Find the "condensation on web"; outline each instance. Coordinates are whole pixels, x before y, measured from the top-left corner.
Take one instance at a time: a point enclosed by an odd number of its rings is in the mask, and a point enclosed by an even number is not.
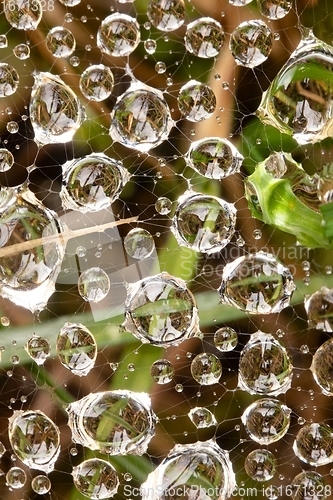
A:
[[[0,272],[1,350],[0,485],[2,497],[90,499],[117,498],[223,500],[229,498],[331,498],[333,470],[332,374],[333,288],[332,278],[333,196],[332,138],[333,42],[330,26],[332,8],[327,1],[283,0],[109,0],[4,0],[1,7],[0,62],[1,133],[0,156]]]

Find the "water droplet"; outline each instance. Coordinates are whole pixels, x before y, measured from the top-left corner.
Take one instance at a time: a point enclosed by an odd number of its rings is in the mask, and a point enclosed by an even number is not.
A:
[[[81,91],[84,96],[91,101],[95,101],[100,102],[104,100],[110,96],[112,92],[114,85],[114,76],[110,68],[104,65],[100,64],[101,65],[92,65],[87,68],[82,74],[80,78],[79,85]]]
[[[234,6],[241,7],[246,5],[252,2],[252,0],[229,0],[229,3]]]
[[[135,50],[140,41],[140,27],[136,19],[128,15],[119,13],[114,13],[104,19],[99,28],[97,34],[97,45],[101,51],[111,56],[118,57],[127,56]]]
[[[257,229],[256,228],[253,232],[253,235],[254,239],[258,240],[261,239],[262,235],[262,234],[261,230]]]
[[[249,477],[254,480],[262,482],[267,481],[273,478],[275,473],[276,467],[276,459],[274,455],[268,450],[264,449],[258,449],[253,451],[248,454],[245,460],[245,470]]]
[[[172,220],[172,225],[171,229],[176,238],[179,245],[188,247],[199,252],[210,254],[211,253],[220,252],[231,240],[235,230],[236,218],[236,210],[233,204],[228,203],[222,199],[212,196],[200,194],[189,191],[179,198],[177,208],[174,216]]]
[[[246,430],[251,438],[256,442],[262,445],[267,445],[275,442],[281,439],[287,432],[289,428],[291,410],[285,405],[278,400],[267,398],[262,398],[249,405],[244,412],[241,418]]]
[[[136,228],[129,231],[129,232],[124,239],[124,247],[127,254],[131,257],[135,259],[144,259],[150,256],[155,249],[155,245],[154,240],[151,234],[147,230],[140,228]]]
[[[66,162],[63,166],[63,187],[60,196],[65,209],[79,210],[82,213],[91,212],[95,212],[109,207],[119,196],[124,186],[129,181],[129,175],[121,163],[109,157],[102,153],[91,153],[93,154]]]
[[[170,361],[166,359],[159,359],[154,362],[150,368],[150,372],[151,376],[156,383],[162,385],[171,382],[174,374],[174,369]]]
[[[0,148],[0,172],[5,172],[9,170],[12,166],[14,163],[14,157],[13,155],[8,149],[4,148]]]
[[[183,340],[195,336],[198,331],[198,313],[193,295],[187,288],[185,281],[174,277],[165,272],[155,276],[149,277],[128,286],[127,297],[125,304],[126,309],[124,327],[130,331],[142,342],[165,347],[179,345]]]
[[[282,19],[288,14],[292,7],[292,2],[289,0],[257,0],[259,10],[261,14],[269,19],[273,20]]]
[[[8,433],[11,446],[15,454],[24,464],[33,469],[41,470],[47,473],[51,472],[60,452],[60,431],[53,421],[40,410],[34,410],[32,411],[15,411],[12,417],[9,418],[9,422]]]
[[[322,494],[325,492],[325,481],[323,477],[318,473],[314,471],[303,471],[293,478],[291,485],[293,489],[293,493],[292,500],[315,500],[321,498],[322,500],[326,500],[326,494]]]
[[[310,368],[312,372],[314,378],[316,382],[321,388],[323,393],[332,397],[333,393],[333,379],[332,375],[333,371],[332,359],[333,349],[333,340],[331,337],[319,347],[316,351],[313,357],[312,363]]]
[[[147,15],[149,20],[153,26],[162,31],[167,32],[173,31],[177,29],[184,23],[185,17],[185,5],[184,0],[149,0],[147,11]]]
[[[263,95],[261,103],[258,109],[258,115],[262,121],[277,128],[283,133],[292,135],[299,144],[303,144],[320,141],[332,135],[331,131],[333,124],[332,108],[333,92],[330,76],[333,70],[333,56],[332,47],[316,39],[313,35],[308,35],[299,45],[288,61],[282,68]]]
[[[170,213],[172,208],[172,203],[170,199],[165,197],[159,197],[155,204],[155,208],[158,213],[162,215],[166,215]]]
[[[12,95],[17,90],[19,83],[19,75],[14,67],[6,63],[0,63],[0,97],[4,97]]]
[[[72,56],[69,61],[70,61],[70,64],[74,67],[78,67],[80,63],[80,59],[76,56]]]
[[[333,332],[333,290],[323,286],[320,290],[305,298],[305,309],[307,313],[308,317],[308,322],[309,328],[314,328],[328,332]]]
[[[112,465],[106,461],[98,458],[93,458],[84,461],[77,466],[73,468],[72,477],[73,475],[73,481],[76,488],[81,494],[93,500],[108,499],[116,493],[119,485],[119,481],[117,476],[116,471]]]
[[[64,244],[60,239],[62,228],[56,214],[45,208],[30,191],[21,191],[21,195],[10,191],[1,190],[8,198],[8,208],[3,210],[0,216],[0,277],[1,281],[0,296],[7,298],[16,304],[29,309],[33,312],[43,309],[55,288],[55,282],[60,269],[65,249]],[[52,242],[47,242],[47,237],[52,237]]]
[[[6,449],[2,442],[0,442],[0,458],[3,456],[6,451]]]
[[[42,18],[42,14],[43,8],[40,0],[3,0],[4,10],[5,16],[10,25],[15,28],[21,30],[35,30]]]
[[[128,147],[145,152],[157,146],[167,139],[173,123],[168,105],[161,92],[157,90],[140,83],[133,83],[126,92],[118,98],[111,114],[111,121],[110,134],[112,139]]]
[[[165,73],[166,69],[166,64],[164,62],[160,61],[155,64],[155,71],[159,74],[161,74]]]
[[[155,40],[151,39],[146,39],[144,43],[144,47],[145,51],[149,54],[151,54],[155,53],[157,46],[157,44]]]
[[[228,140],[215,137],[210,137],[201,139],[192,143],[186,156],[186,161],[188,165],[200,174],[212,179],[222,179],[237,172],[239,172],[244,158]]]
[[[102,269],[98,267],[94,267],[86,270],[82,272],[78,280],[78,291],[81,296],[85,301],[97,303],[104,299],[108,293],[110,288],[110,280],[106,272]]]
[[[285,347],[276,339],[271,335],[259,331],[251,335],[250,339],[243,349],[241,353],[239,365],[239,376],[238,380],[239,388],[252,394],[275,395],[287,392],[291,387],[293,366],[291,360]]]
[[[61,26],[56,26],[51,29],[47,34],[46,39],[46,47],[54,57],[59,58],[66,58],[70,56],[74,52],[76,45],[76,41],[72,32],[66,28]]]
[[[32,360],[36,362],[39,365],[43,365],[45,361],[50,354],[51,349],[48,341],[42,337],[36,336],[32,336],[28,341],[25,347],[25,349]]]
[[[268,57],[271,51],[273,42],[273,35],[271,31],[263,21],[259,20],[252,20],[241,23],[231,34],[229,45],[230,50],[237,64],[247,67],[253,68],[263,63]]]
[[[193,378],[197,382],[202,385],[212,385],[218,382],[222,374],[222,366],[220,360],[214,355],[210,353],[200,353],[192,360],[191,365],[191,374]]]
[[[42,144],[57,143],[63,143],[71,141],[75,133],[81,125],[85,116],[83,108],[73,90],[62,81],[59,77],[46,72],[35,72],[34,75],[35,82],[32,88],[30,105],[29,109],[31,122],[35,133],[35,141]]]
[[[19,467],[14,467],[10,468],[6,475],[6,482],[9,487],[13,489],[19,489],[23,487],[25,485],[27,478],[25,471]]]
[[[212,440],[182,445],[178,444],[171,450],[167,456],[154,471],[149,474],[147,480],[141,486],[142,500],[153,500],[156,496],[157,490],[160,499],[175,498],[175,491],[177,491],[177,498],[191,499],[198,498],[209,498],[212,500],[225,500],[228,498],[235,487],[235,478],[229,456],[227,451],[223,450]]]
[[[217,349],[224,352],[232,351],[237,346],[238,340],[238,334],[233,328],[229,327],[221,327],[215,332],[214,337],[214,344]]]
[[[132,479],[132,474],[131,474],[127,472],[125,472],[123,478],[124,476],[124,480],[127,481],[131,481]]]
[[[113,455],[123,455],[130,454],[141,455],[146,452],[149,443],[155,432],[156,417],[151,408],[150,397],[146,394],[120,390],[91,394],[69,405],[66,410],[69,417],[68,424],[72,432],[73,441],[94,450]]]
[[[18,365],[20,360],[19,356],[15,355],[12,355],[10,358],[10,360],[12,363],[17,365],[17,363]]]
[[[62,4],[68,7],[72,7],[80,4],[81,2],[81,0],[59,0]]]
[[[6,35],[5,34],[1,34],[0,37],[0,48],[6,48],[8,45],[8,40]]]
[[[32,489],[36,494],[43,495],[47,494],[51,489],[51,482],[49,478],[47,476],[43,475],[37,475],[32,479],[31,483],[31,487]]]
[[[175,387],[176,392],[180,393],[183,392],[184,387],[183,386],[182,384],[176,384]]]
[[[19,130],[19,126],[17,122],[15,121],[11,121],[7,123],[6,128],[9,133],[14,134],[18,132]]]
[[[94,337],[90,331],[83,325],[78,323],[67,323],[61,328],[57,339],[56,346],[59,360],[63,366],[70,370],[74,374],[80,376],[86,376],[94,366],[97,355],[97,345]]]
[[[30,47],[26,44],[22,43],[15,46],[13,50],[13,53],[18,59],[23,60],[28,59],[30,56]]]
[[[316,467],[322,465],[330,463],[333,461],[333,435],[331,427],[325,424],[317,423],[311,423],[303,426],[297,433],[293,446],[294,453],[299,459],[306,463]]]
[[[208,428],[208,427],[217,425],[217,422],[215,417],[209,409],[201,407],[196,407],[192,409],[191,409],[188,415],[190,419],[196,427],[197,428]]]
[[[209,17],[202,17],[188,24],[184,38],[187,51],[197,56],[197,57],[206,58],[216,57],[220,51],[224,43],[225,39],[223,28],[219,22]]]
[[[179,109],[183,117],[192,122],[198,122],[209,118],[214,113],[216,106],[216,98],[214,93],[208,85],[191,79],[188,83],[181,87],[177,100]]]
[[[223,270],[221,286],[218,290],[222,301],[239,309],[252,314],[268,314],[280,312],[284,308],[289,306],[290,299],[295,287],[292,275],[289,269],[276,259],[274,255],[263,252],[259,252],[241,257],[226,265]]]

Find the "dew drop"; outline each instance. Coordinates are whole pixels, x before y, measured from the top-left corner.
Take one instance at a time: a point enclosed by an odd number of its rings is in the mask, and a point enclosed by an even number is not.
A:
[[[49,478],[47,476],[43,475],[37,475],[32,479],[31,483],[31,487],[34,492],[39,495],[46,495],[51,489],[51,482]]]
[[[253,232],[253,236],[255,240],[257,240],[261,239],[262,235],[262,234],[261,230],[257,229],[256,228]]]
[[[200,174],[212,179],[222,179],[237,172],[239,172],[244,158],[228,140],[215,137],[209,137],[207,138],[201,139],[192,143],[185,158],[188,165]]]
[[[147,11],[147,15],[149,20],[152,25],[161,31],[166,32],[173,31],[177,29],[184,23],[185,17],[185,4],[184,0],[149,0]]]
[[[72,32],[66,28],[61,26],[56,26],[50,30],[47,34],[46,39],[46,46],[49,51],[54,57],[59,58],[66,58],[70,56],[74,52],[76,45],[76,41]]]
[[[124,480],[127,481],[131,481],[132,479],[132,475],[130,473],[126,472],[125,471],[123,478],[124,476]]]
[[[119,196],[124,186],[129,181],[129,175],[121,163],[109,157],[102,153],[91,153],[93,154],[66,162],[63,166],[63,187],[60,195],[64,209],[78,210],[82,213],[91,212],[95,212],[109,207]]]
[[[35,141],[42,144],[57,143],[63,143],[71,141],[75,133],[81,125],[85,116],[83,108],[73,90],[62,81],[59,77],[46,72],[35,72],[34,75],[35,82],[32,88],[30,105],[29,109],[31,122],[35,133]]]
[[[97,303],[104,299],[108,293],[110,289],[110,280],[106,272],[102,269],[98,267],[92,267],[82,272],[78,280],[78,291],[80,295],[85,301],[90,302]]]
[[[144,43],[144,47],[145,51],[149,54],[151,54],[155,53],[157,46],[157,44],[155,40],[151,39],[146,39]]]
[[[243,66],[250,68],[253,68],[263,63],[268,57],[271,51],[273,42],[273,35],[271,31],[263,21],[259,20],[252,20],[241,23],[231,34],[229,45],[230,50],[237,64]]]
[[[201,407],[196,407],[192,409],[191,409],[188,415],[190,419],[196,427],[197,428],[208,428],[208,427],[217,425],[217,422],[215,417],[209,409]]]
[[[74,67],[78,67],[80,63],[80,59],[76,56],[72,56],[69,61],[70,61],[70,64]]]
[[[308,322],[309,328],[314,328],[328,332],[333,332],[333,290],[323,286],[320,290],[305,298],[305,309],[307,313],[308,317]]]
[[[246,5],[252,2],[252,0],[229,0],[229,3],[234,6],[241,7]]]
[[[40,0],[3,0],[3,7],[6,18],[10,25],[15,28],[21,30],[35,30],[40,22],[42,18],[42,14],[43,8]]]
[[[95,101],[100,102],[106,99],[111,95],[114,85],[114,76],[110,68],[104,65],[100,64],[101,65],[92,65],[87,68],[82,74],[80,78],[79,85],[81,91],[84,96],[91,101]]]
[[[191,191],[188,191],[179,198],[177,208],[174,216],[172,220],[172,225],[171,229],[176,238],[179,245],[188,247],[199,252],[210,254],[211,253],[220,252],[231,240],[235,230],[236,218],[236,210],[233,204],[231,204],[217,197],[195,193]]]
[[[11,121],[7,123],[6,128],[9,133],[14,134],[18,132],[19,130],[19,126],[17,122],[15,121]]]
[[[2,48],[6,48],[8,45],[8,40],[6,35],[5,34],[1,34],[0,37],[0,49]]]
[[[333,370],[332,358],[333,350],[333,340],[331,337],[319,347],[316,351],[313,357],[312,362],[310,369],[316,382],[320,387],[325,395],[332,396],[333,394],[333,376],[332,378]]]
[[[24,464],[33,469],[41,470],[47,473],[51,472],[60,452],[60,431],[53,421],[39,410],[29,411],[15,411],[12,417],[9,418],[8,434],[11,446],[15,454]]]
[[[119,13],[114,13],[104,19],[99,28],[97,34],[97,45],[102,52],[114,57],[118,57],[127,56],[135,50],[139,43],[141,38],[140,35],[140,27],[136,19],[128,15]]]
[[[6,475],[6,485],[13,489],[19,489],[23,487],[25,485],[27,478],[25,471],[19,467],[14,467],[10,468]]]
[[[229,327],[221,327],[215,332],[214,337],[214,345],[219,351],[226,352],[232,351],[237,346],[238,340],[238,334],[233,328]]]
[[[155,204],[155,208],[158,213],[162,215],[168,215],[171,211],[172,207],[172,203],[170,199],[165,197],[159,197]]]
[[[248,454],[245,460],[245,470],[249,477],[254,480],[262,482],[267,481],[273,478],[275,473],[276,467],[276,459],[274,455],[268,450],[264,449],[258,449],[253,451]]]
[[[69,405],[66,410],[69,416],[68,424],[72,432],[72,438],[74,442],[87,447],[91,450],[95,450],[112,455],[123,455],[130,454],[141,455],[146,452],[149,443],[155,432],[156,417],[151,408],[150,398],[147,394],[121,390],[93,393]]]
[[[166,64],[164,62],[160,61],[158,61],[155,65],[155,70],[158,74],[162,74],[165,73],[166,69]]]
[[[219,22],[209,17],[202,17],[188,24],[184,38],[186,50],[198,57],[203,58],[207,58],[216,57],[220,51],[224,43],[225,39],[223,28]]]
[[[124,247],[127,254],[131,257],[139,260],[144,259],[150,256],[153,252],[155,248],[154,240],[151,234],[147,230],[140,228],[136,228],[129,231],[129,232],[124,239]]]
[[[25,347],[25,349],[32,360],[36,362],[39,365],[43,365],[45,361],[50,354],[50,350],[51,350],[49,342],[45,339],[39,336],[35,335],[29,339]]]
[[[316,467],[322,465],[330,463],[333,461],[333,435],[331,427],[325,424],[317,423],[311,423],[303,426],[297,433],[293,446],[294,453],[299,459],[308,464]]]
[[[0,458],[5,454],[6,450],[6,449],[2,442],[0,442]]]
[[[273,20],[282,19],[288,14],[292,7],[292,2],[289,0],[257,0],[259,10],[261,14],[269,19]]]
[[[8,149],[4,148],[0,148],[0,172],[5,172],[9,170],[12,166],[14,163],[14,157],[13,155]]]
[[[182,86],[177,97],[178,107],[182,117],[192,122],[198,122],[209,118],[214,113],[216,106],[216,98],[214,93],[208,85],[195,80],[191,80],[183,86]]]
[[[18,59],[23,60],[28,59],[30,56],[30,47],[26,44],[22,43],[15,46],[13,50],[13,53]]]
[[[15,93],[18,87],[19,83],[19,75],[14,67],[6,63],[0,63],[0,97],[4,97],[9,96]]]
[[[292,500],[315,500],[320,498],[324,500],[328,497],[321,492],[325,492],[325,481],[323,477],[318,473],[314,471],[303,471],[296,476],[295,476],[291,482],[292,489],[293,493]]]
[[[165,347],[179,345],[183,340],[196,336],[198,329],[198,313],[194,297],[187,287],[185,282],[164,272],[144,279],[128,286],[125,308],[125,321],[123,326],[142,342]]]
[[[119,484],[119,480],[116,471],[112,465],[108,462],[99,458],[93,458],[84,461],[77,466],[73,468],[72,474],[75,487],[81,494],[93,500],[108,499],[116,494]]]
[[[90,331],[83,325],[79,323],[72,323],[66,322],[60,331],[57,339],[56,346],[59,362],[74,374],[80,376],[86,376],[90,371],[94,367],[97,355],[97,345],[94,337]]]
[[[161,92],[138,82],[132,84],[127,91],[118,98],[111,114],[111,119],[110,134],[112,139],[130,148],[145,152],[157,146],[167,139],[173,123],[168,105]]]
[[[174,374],[174,369],[172,364],[169,360],[165,359],[157,359],[152,365],[150,369],[150,373],[153,380],[158,384],[163,385],[171,382]]]
[[[80,4],[81,2],[81,0],[59,0],[62,4],[68,7],[73,7]]]
[[[175,387],[176,392],[180,393],[183,392],[184,387],[183,386],[182,384],[176,384]]]
[[[19,364],[20,360],[19,356],[15,355],[13,355],[10,357],[10,361],[14,364],[16,365]]]
[[[278,400],[270,398],[262,398],[249,405],[244,412],[241,418],[247,432],[252,440],[262,445],[267,445],[275,442],[281,439],[287,432],[289,428],[291,410],[285,405]]]
[[[208,353],[200,353],[192,360],[190,369],[193,379],[197,382],[202,385],[212,385],[218,383],[219,380],[222,374],[222,366],[220,361],[214,354]]]
[[[285,347],[276,339],[271,335],[259,331],[251,335],[250,339],[243,349],[241,353],[239,365],[239,376],[238,380],[239,388],[252,394],[275,395],[287,392],[291,388],[293,366],[291,360]]]

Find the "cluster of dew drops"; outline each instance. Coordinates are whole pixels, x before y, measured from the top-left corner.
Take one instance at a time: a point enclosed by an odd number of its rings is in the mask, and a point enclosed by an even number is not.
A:
[[[25,183],[18,187],[2,187],[0,194],[1,237],[0,260],[0,296],[39,315],[53,293],[69,239],[89,231],[70,229],[55,212],[43,205]],[[293,365],[288,349],[274,335],[256,331],[241,351],[238,374],[238,389],[261,397],[245,408],[241,419],[248,437],[261,446],[246,455],[244,468],[248,476],[259,483],[270,481],[276,472],[277,459],[267,446],[283,438],[290,427],[291,409],[275,397],[287,392],[292,385]],[[145,155],[167,140],[175,124],[164,92],[138,80],[129,66],[129,57],[142,42],[147,55],[155,54],[157,43],[152,37],[142,41],[137,17],[115,10],[100,22],[96,36],[97,46],[102,54],[124,61],[131,81],[126,90],[116,98],[110,117],[109,135],[114,142]],[[91,393],[65,406],[73,443],[107,456],[146,454],[158,421],[148,394],[119,389],[110,391]],[[201,336],[196,300],[184,280],[163,272],[127,284],[123,328],[143,343],[166,348],[180,345],[184,340]],[[111,96],[116,83],[111,66],[91,63],[81,74],[78,91],[74,90],[51,68],[49,72],[34,71],[27,119],[31,122],[37,148],[71,142],[88,117],[81,101],[102,102]],[[200,486],[211,487],[211,500],[228,498],[237,486],[230,455],[213,439],[189,444],[177,444],[141,485],[142,498],[149,500],[168,495],[178,486],[188,498],[197,495]],[[225,266],[217,293],[222,302],[248,314],[270,315],[288,307],[295,288],[291,271],[271,253],[259,252],[237,258]],[[172,212],[171,230],[179,245],[207,255],[217,254],[231,242],[236,230],[237,212],[234,205],[217,196],[195,192],[189,182],[187,191],[174,204],[166,197],[160,197],[155,204],[156,213],[166,217]],[[333,49],[318,42],[309,32],[271,87],[264,97],[260,109],[263,119],[283,132],[288,128],[301,145],[328,137],[332,118],[320,105],[315,112],[303,101],[290,111],[293,95],[289,95],[286,81],[289,68],[308,60],[310,52],[331,68]],[[63,181],[60,196],[63,211],[90,214],[109,209],[132,177],[121,161],[101,152],[93,153],[67,161],[62,166]],[[9,420],[8,434],[12,452],[27,467],[39,471],[30,484],[34,492],[42,496],[52,490],[49,473],[53,471],[61,450],[59,427],[41,410],[15,410]],[[269,56],[276,37],[269,27],[269,21],[284,18],[293,7],[289,0],[257,0],[260,18],[243,22],[230,34],[229,49],[237,64],[249,68],[261,65]],[[206,137],[191,143],[185,156],[186,164],[201,176],[220,181],[239,172],[244,158],[227,138]],[[75,376],[84,377],[94,368],[98,352],[95,336],[82,323],[66,322],[60,329],[55,346],[60,363]],[[90,499],[110,498],[117,493],[120,483],[116,469],[108,460],[96,457],[84,460],[72,469],[73,482],[78,491]],[[37,30],[45,12],[52,13],[58,1],[67,8],[66,23],[70,27],[71,8],[80,4],[81,0],[3,0],[3,12],[9,27],[18,33]],[[333,432],[325,423],[303,422],[293,444],[294,454],[305,464],[315,467],[333,462]],[[190,367],[192,377],[201,387],[219,384],[223,368],[218,353],[232,351],[238,344],[237,331],[225,325],[214,333],[215,353],[203,352],[193,357]],[[198,59],[216,58],[227,41],[222,24],[211,17],[199,17],[185,27],[184,49]],[[191,79],[180,88],[177,98],[178,109],[182,119],[195,123],[208,119],[215,112],[216,96],[208,84]],[[144,27],[147,31],[152,26],[164,34],[178,30],[186,21],[185,0],[148,0]],[[111,285],[109,275],[100,267],[90,267],[80,274],[77,285],[79,295],[91,305],[107,298]],[[81,64],[75,53],[76,40],[69,27],[55,26],[47,32],[46,46],[55,61],[68,59],[74,69]],[[331,333],[332,290],[324,287],[306,300],[309,326]],[[124,249],[130,258],[139,261],[149,258],[155,249],[153,236],[146,230],[138,227],[129,231],[124,241]],[[329,376],[332,344],[331,338],[315,352],[311,368],[315,380],[325,394],[333,395],[333,384]],[[20,76],[13,64],[0,62],[0,98],[15,95],[20,87]],[[293,500],[299,500],[305,488],[317,490],[324,485],[324,478],[316,471],[306,469],[293,479]],[[50,355],[51,347],[46,338],[34,334],[25,345],[28,356],[40,367]],[[159,386],[173,382],[174,368],[169,359],[157,359],[150,368],[151,377]],[[197,429],[219,425],[215,416],[207,407],[196,406],[187,415]],[[16,465],[6,473],[6,483],[12,489],[22,488],[27,480],[26,472]],[[14,156],[5,146],[0,151],[0,171],[5,174],[14,164]],[[17,61],[30,59],[30,44],[21,43],[12,48]],[[20,129],[15,121],[8,121],[7,132],[14,135]],[[229,0],[236,7],[243,7],[252,0]],[[155,67],[157,73],[164,73],[167,66],[160,60]],[[8,47],[7,34],[1,34],[0,47]],[[278,499],[278,490],[270,488],[269,499]],[[82,258],[87,250],[82,246],[77,248],[77,255]],[[135,0],[118,0],[119,4],[135,4]],[[328,314],[319,315],[323,303]],[[12,356],[13,364],[20,362],[18,356]],[[176,384],[176,391],[182,392],[182,384]],[[28,166],[29,174],[38,167]],[[323,96],[316,100],[321,106]]]

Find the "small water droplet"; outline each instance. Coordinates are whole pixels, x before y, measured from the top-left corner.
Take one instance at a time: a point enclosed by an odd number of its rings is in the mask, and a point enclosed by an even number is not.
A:
[[[222,374],[222,366],[220,361],[215,355],[208,353],[200,353],[192,360],[190,369],[193,379],[202,385],[212,385],[218,383],[219,380]]]
[[[49,31],[46,36],[46,47],[54,57],[59,58],[66,58],[70,56],[74,52],[76,45],[76,41],[74,36],[72,32],[66,28],[61,26],[56,26]]]
[[[257,0],[259,10],[261,14],[269,19],[273,20],[282,19],[288,14],[292,7],[292,2],[289,0]]]
[[[22,43],[15,46],[13,50],[13,53],[18,59],[23,60],[28,59],[30,56],[30,47],[26,44]]]
[[[0,37],[0,49],[2,48],[6,48],[8,45],[8,40],[6,35],[5,34],[1,34]]]
[[[247,432],[252,440],[262,445],[267,445],[275,442],[281,439],[288,431],[290,424],[290,418],[291,410],[285,405],[278,400],[270,398],[262,398],[249,405],[244,412],[241,418]]]
[[[165,197],[159,197],[155,204],[155,208],[158,213],[162,215],[166,215],[170,213],[172,208],[172,203],[170,199]]]
[[[174,373],[174,369],[171,362],[166,359],[159,359],[154,362],[150,368],[150,372],[151,376],[156,383],[162,385],[166,384],[172,381]]]
[[[202,17],[188,24],[184,38],[185,42],[185,47],[187,51],[197,56],[197,57],[206,58],[216,57],[220,51],[225,41],[225,37],[223,29],[220,23],[214,19],[209,17]]]
[[[50,354],[50,350],[51,350],[49,342],[45,339],[37,335],[30,338],[27,343],[25,347],[26,350],[31,359],[32,359],[39,365],[43,365],[45,361]]]
[[[189,82],[182,86],[177,97],[178,107],[183,117],[192,122],[198,122],[209,118],[214,113],[216,106],[216,96],[210,87],[206,84],[191,79]]]
[[[183,392],[184,387],[183,386],[182,384],[176,384],[175,387],[176,392],[180,393]]]
[[[78,291],[81,296],[85,301],[97,303],[104,299],[108,293],[110,289],[110,280],[106,272],[102,269],[98,267],[94,267],[86,270],[82,272],[78,280]]]
[[[10,25],[15,28],[21,30],[36,30],[38,25],[42,18],[43,8],[40,0],[3,0],[3,3],[5,16]]]
[[[333,460],[333,433],[331,428],[329,425],[320,423],[311,423],[303,426],[297,433],[293,446],[294,453],[299,459],[308,464],[316,467],[322,465],[331,463]]]
[[[153,26],[162,31],[167,32],[173,31],[177,29],[184,23],[185,17],[185,4],[184,0],[166,0],[149,0],[147,11],[147,15],[150,22]]]
[[[51,489],[51,482],[49,478],[47,476],[43,475],[37,475],[32,479],[31,483],[31,487],[34,492],[39,495],[46,495]]]
[[[258,240],[261,239],[262,235],[262,234],[261,230],[257,229],[253,231],[253,235],[254,239]]]
[[[139,260],[144,259],[150,256],[153,252],[155,248],[154,240],[151,234],[147,230],[140,228],[136,228],[129,231],[129,232],[124,239],[124,247],[128,255],[133,258]]]
[[[123,478],[124,476],[124,480],[128,482],[132,480],[132,474],[128,472],[125,472]]]
[[[139,43],[141,38],[140,35],[140,27],[136,19],[128,15],[119,13],[114,13],[104,19],[99,28],[97,34],[97,45],[102,52],[114,57],[118,57],[127,56],[135,50]]]
[[[5,172],[9,170],[12,166],[14,163],[14,157],[13,155],[8,149],[4,148],[0,148],[0,172]]]
[[[116,471],[112,465],[108,462],[99,458],[93,458],[84,461],[77,466],[73,467],[72,475],[74,484],[77,490],[83,495],[92,500],[108,499],[117,493],[119,482]]]
[[[157,44],[155,40],[151,39],[146,39],[144,43],[144,47],[145,51],[149,54],[151,54],[155,53],[157,46]]]
[[[273,478],[276,470],[276,459],[274,455],[268,450],[264,449],[258,449],[253,451],[248,454],[245,460],[245,470],[249,477],[254,480],[262,482],[267,481]]]
[[[97,355],[97,345],[94,337],[90,331],[83,325],[79,323],[72,323],[66,322],[60,331],[57,339],[56,346],[58,357],[61,364],[71,371],[71,373],[80,376],[86,376],[91,370],[94,367]]]
[[[82,74],[80,78],[79,85],[81,91],[84,96],[91,101],[95,101],[100,102],[106,99],[111,95],[114,85],[114,76],[110,68],[104,65],[100,64],[101,65],[92,65],[87,68]]]
[[[325,481],[323,477],[317,472],[307,470],[309,471],[303,471],[293,478],[291,484],[294,493],[292,497],[293,500],[315,500],[320,497],[324,500],[324,499],[329,498],[325,493]]]
[[[19,467],[14,467],[10,468],[6,475],[6,482],[9,487],[13,489],[19,489],[23,487],[25,485],[27,478],[25,471]]]
[[[215,332],[214,337],[214,344],[217,349],[224,352],[232,351],[237,346],[238,340],[238,334],[233,328],[229,327],[221,327]]]
[[[271,31],[263,21],[259,20],[252,20],[241,23],[231,34],[229,45],[230,50],[237,64],[247,67],[253,68],[263,63],[268,57],[271,51],[273,42],[273,35]]]
[[[197,428],[208,428],[208,427],[217,425],[217,422],[215,417],[209,409],[201,407],[196,407],[192,409],[191,409],[188,415],[190,419],[196,427]]]
[[[333,289],[330,289],[324,286],[319,290],[311,295],[305,298],[305,309],[307,313],[308,317],[308,322],[309,328],[314,328],[328,332],[333,332]]]

